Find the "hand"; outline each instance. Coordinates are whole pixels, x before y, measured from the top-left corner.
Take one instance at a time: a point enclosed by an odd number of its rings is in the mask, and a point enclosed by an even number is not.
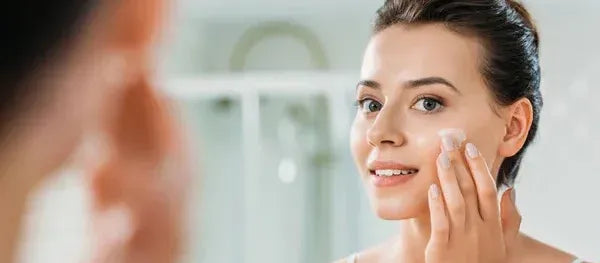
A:
[[[466,263],[486,262],[497,263],[504,263],[509,261],[510,254],[518,237],[521,217],[514,203],[514,189],[506,190],[501,199],[502,209],[501,213],[497,200],[497,191],[494,178],[490,172],[484,158],[473,144],[467,144],[463,155],[463,151],[451,136],[446,135],[442,138],[443,150],[437,161],[438,176],[441,188],[434,184],[429,189],[429,202],[431,222],[431,236],[427,246],[425,258],[427,263],[455,262]]]
[[[106,158],[91,171],[90,183],[93,201],[92,224],[94,235],[92,250],[92,263],[98,263],[159,263],[176,262],[180,252],[182,239],[186,186],[189,182],[186,159],[182,149],[183,143],[169,114],[165,102],[143,81],[139,81],[125,95],[114,115],[109,120],[105,130],[108,136]]]

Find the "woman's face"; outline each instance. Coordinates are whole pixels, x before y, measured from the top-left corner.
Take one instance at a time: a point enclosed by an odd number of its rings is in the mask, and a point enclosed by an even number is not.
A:
[[[436,160],[440,152],[440,139],[438,132],[446,128],[461,129],[467,135],[467,141],[474,143],[485,157],[493,174],[497,174],[498,167],[503,158],[498,155],[498,148],[506,131],[505,122],[494,109],[498,110],[480,72],[480,64],[483,48],[477,39],[458,34],[441,25],[431,24],[416,26],[397,25],[387,28],[373,36],[366,50],[361,71],[361,80],[357,86],[356,95],[358,108],[351,132],[351,144],[354,160],[370,198],[372,207],[382,219],[405,219],[428,214],[427,191],[431,184],[437,183]],[[390,177],[382,177],[375,174],[375,170],[402,170],[409,175],[397,175]]]

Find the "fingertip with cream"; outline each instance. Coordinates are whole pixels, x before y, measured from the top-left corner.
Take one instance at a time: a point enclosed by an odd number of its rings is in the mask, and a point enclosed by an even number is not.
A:
[[[446,128],[448,129],[443,129],[438,132],[438,134],[441,138],[442,144],[442,149],[445,151],[453,151],[460,148],[462,145],[466,140],[466,136],[465,132],[461,129],[451,128]]]

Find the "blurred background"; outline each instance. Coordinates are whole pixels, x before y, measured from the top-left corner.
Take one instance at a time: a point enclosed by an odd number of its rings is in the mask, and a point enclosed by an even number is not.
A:
[[[279,0],[221,0],[217,1],[179,0],[173,12],[173,21],[160,52],[161,79],[156,81],[177,103],[183,121],[192,137],[194,154],[200,169],[192,186],[193,193],[190,208],[189,242],[182,262],[226,263],[231,262],[328,262],[382,241],[397,231],[393,223],[377,219],[371,211],[350,157],[348,142],[349,127],[354,114],[353,94],[359,71],[362,54],[370,35],[370,25],[376,10],[384,1],[334,0],[283,1]],[[600,261],[600,207],[597,189],[600,184],[600,106],[596,104],[600,94],[595,80],[600,74],[600,15],[600,1],[588,1],[524,0],[537,21],[541,37],[542,87],[545,101],[538,140],[529,151],[516,186],[518,203],[524,218],[522,228],[528,234],[589,260]],[[81,175],[76,169],[66,168],[62,176],[49,180],[31,203],[31,209],[21,262],[82,262],[87,244],[88,198]]]

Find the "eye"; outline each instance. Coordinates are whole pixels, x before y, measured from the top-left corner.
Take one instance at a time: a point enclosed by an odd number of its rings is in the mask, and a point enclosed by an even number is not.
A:
[[[437,99],[429,97],[425,97],[418,100],[417,101],[412,107],[414,109],[427,113],[431,113],[436,112],[442,109],[443,105],[441,101]]]
[[[362,111],[367,113],[376,112],[380,111],[382,107],[382,104],[372,99],[365,99],[358,101],[359,107]]]

